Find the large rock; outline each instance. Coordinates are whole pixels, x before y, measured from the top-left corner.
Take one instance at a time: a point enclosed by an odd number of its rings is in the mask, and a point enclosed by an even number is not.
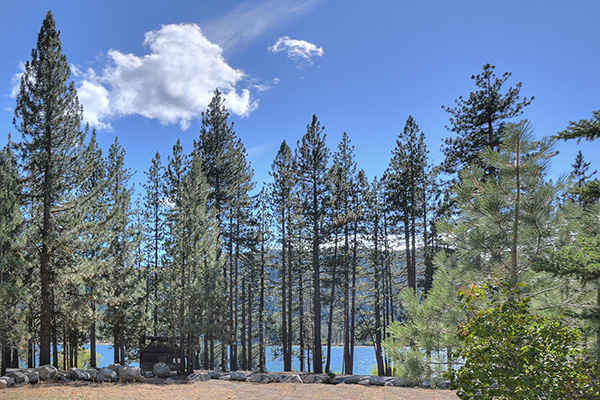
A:
[[[207,381],[211,379],[211,377],[208,373],[200,372],[198,373],[193,373],[189,375],[188,374],[187,381],[190,382]]]
[[[436,386],[437,389],[446,390],[450,389],[452,382],[449,380],[446,380],[439,382]]]
[[[154,364],[153,369],[153,371],[154,375],[160,378],[166,378],[170,376],[171,371],[169,366],[163,362],[161,362]]]
[[[102,368],[98,371],[97,376],[97,380],[100,382],[114,382],[118,381],[119,378],[117,373],[113,370],[108,368]]]
[[[408,387],[410,386],[408,381],[404,378],[397,378],[393,380],[393,384],[394,386],[403,387]]]
[[[330,383],[330,379],[328,375],[322,374],[309,374],[304,376],[302,380],[303,380],[304,383],[316,383],[314,384]]]
[[[369,379],[369,384],[373,386],[384,386],[386,382],[385,378],[380,376],[371,376]]]
[[[246,372],[234,371],[235,372],[231,372],[230,377],[231,380],[234,381],[246,381],[246,380],[250,374]]]
[[[119,370],[118,374],[121,381],[125,382],[129,382],[140,381],[141,379],[141,372],[140,368],[136,367],[124,367]]]
[[[54,378],[56,375],[58,371],[57,370],[54,366],[50,365],[44,365],[36,369],[39,375],[39,379],[43,381],[49,380]]]
[[[208,374],[210,375],[211,379],[219,379],[221,374],[219,371],[209,371]]]
[[[66,375],[63,371],[57,371],[57,372],[52,379],[55,381],[60,382],[64,382],[68,380],[67,376]]]
[[[15,385],[15,381],[14,378],[6,376],[2,376],[4,377],[0,377],[0,380],[5,382],[6,384],[6,386],[11,387]]]
[[[357,375],[351,375],[347,377],[346,378],[344,381],[345,384],[358,384],[358,383],[361,378],[361,376]]]
[[[11,371],[6,373],[6,376],[9,377],[13,378],[16,384],[25,384],[29,383],[29,379],[28,379],[27,375],[20,371]]]
[[[0,378],[0,389],[5,389],[8,385],[7,381],[3,379]]]
[[[154,378],[155,376],[153,372],[151,371],[141,371],[141,375],[145,378]]]
[[[303,381],[298,374],[291,374],[290,375],[286,375],[281,381],[281,382],[286,383],[303,383]]]
[[[91,380],[90,374],[88,372],[81,369],[75,368],[71,368],[67,370],[66,374],[69,380],[74,380],[87,381]]]
[[[39,373],[35,370],[24,370],[23,373],[28,377],[30,385],[31,384],[37,384],[39,381]]]
[[[231,376],[230,373],[224,373],[220,374],[220,375],[218,379],[220,380],[224,380],[228,381],[231,380]]]
[[[89,369],[86,370],[86,371],[90,377],[91,382],[92,381],[96,381],[97,379],[98,370],[91,368]]]
[[[269,374],[261,373],[254,373],[256,374],[252,374],[248,379],[247,377],[247,381],[255,383],[263,383],[261,384],[269,383],[273,381],[274,382],[272,378]]]
[[[106,367],[114,371],[118,374],[120,373],[120,372],[124,367],[119,363],[113,363],[109,365]]]

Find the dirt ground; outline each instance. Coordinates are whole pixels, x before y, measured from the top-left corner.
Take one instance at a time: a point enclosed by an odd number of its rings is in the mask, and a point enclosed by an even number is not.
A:
[[[58,399],[87,400],[96,399],[109,400],[116,399],[169,400],[187,399],[192,400],[266,400],[270,399],[293,400],[311,400],[315,399],[332,400],[392,399],[397,400],[457,400],[458,398],[453,391],[432,390],[395,387],[369,387],[358,385],[345,385],[276,383],[264,384],[210,380],[210,381],[181,384],[176,383],[169,385],[147,383],[143,384],[85,383],[80,382],[58,383],[44,383],[0,390],[0,398],[4,400]]]

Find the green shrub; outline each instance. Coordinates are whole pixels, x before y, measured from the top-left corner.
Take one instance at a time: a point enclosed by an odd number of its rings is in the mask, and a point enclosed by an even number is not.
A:
[[[463,399],[506,399],[514,400],[545,399],[598,398],[597,384],[582,356],[583,351],[579,347],[579,331],[566,326],[559,320],[553,320],[531,314],[528,307],[529,299],[520,299],[516,292],[501,294],[497,289],[489,285],[482,287],[475,287],[461,295],[468,318],[467,322],[460,327],[458,335],[462,345],[457,354],[466,362],[457,374],[458,396]]]

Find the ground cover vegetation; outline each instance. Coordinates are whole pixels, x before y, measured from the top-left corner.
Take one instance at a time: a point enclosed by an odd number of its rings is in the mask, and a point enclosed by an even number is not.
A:
[[[348,133],[334,149],[328,147],[325,128],[314,114],[297,144],[282,143],[271,167],[272,182],[258,189],[243,144],[236,132],[218,88],[202,117],[201,129],[192,151],[186,154],[179,140],[167,156],[157,153],[150,162],[142,192],[136,199],[124,150],[116,138],[105,157],[93,130],[82,124],[82,112],[54,21],[49,11],[24,72],[16,101],[14,125],[19,134],[0,153],[0,334],[2,375],[22,359],[30,367],[51,363],[67,368],[82,362],[82,343],[91,344],[84,361],[94,368],[98,339],[114,343],[114,360],[126,364],[139,356],[139,348],[148,336],[167,338],[181,353],[181,373],[197,368],[229,370],[265,370],[267,345],[278,346],[287,372],[296,356],[302,372],[331,372],[331,346],[343,345],[343,373],[352,374],[356,344],[373,344],[377,375],[396,375],[417,384],[452,378],[461,398],[593,398],[598,395],[597,361],[600,356],[600,185],[580,152],[569,176],[555,183],[547,178],[555,140],[598,138],[598,110],[590,120],[569,123],[566,131],[536,140],[530,123],[519,118],[534,97],[520,99],[521,82],[507,88],[511,73],[496,76],[494,65],[487,64],[472,78],[477,89],[448,108],[450,137],[445,141],[441,166],[430,162],[424,134],[410,115],[381,176],[369,179],[357,163]]]

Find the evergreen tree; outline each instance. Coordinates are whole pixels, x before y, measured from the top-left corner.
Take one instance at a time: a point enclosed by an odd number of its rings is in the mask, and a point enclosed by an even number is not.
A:
[[[233,123],[228,123],[229,113],[224,106],[224,100],[217,89],[206,111],[202,113],[202,124],[198,140],[195,144],[194,155],[200,157],[203,161],[202,166],[203,172],[211,188],[208,200],[210,206],[215,210],[220,232],[223,236],[222,242],[224,246],[220,251],[227,250],[227,258],[218,258],[227,261],[222,267],[223,276],[227,284],[227,293],[229,332],[230,336],[221,347],[221,355],[222,367],[226,369],[227,353],[225,344],[230,346],[230,369],[237,370],[238,301],[238,277],[239,257],[243,243],[241,232],[244,228],[247,211],[251,205],[249,193],[254,187],[252,180],[253,172],[246,159],[246,151],[241,141],[236,135],[233,129]]]
[[[525,98],[520,102],[521,81],[513,87],[509,87],[503,94],[503,86],[511,75],[510,71],[503,73],[501,77],[497,77],[494,71],[496,67],[488,63],[484,65],[481,73],[471,77],[478,89],[470,94],[466,99],[461,96],[455,101],[456,107],[441,106],[444,110],[451,114],[449,130],[455,133],[456,137],[445,139],[442,149],[445,159],[442,165],[442,170],[447,173],[454,174],[471,165],[476,164],[485,171],[486,175],[494,172],[493,167],[485,164],[480,158],[480,154],[487,146],[494,150],[499,149],[504,128],[508,120],[522,114],[524,107],[528,106],[534,98]]]
[[[12,349],[19,344],[20,335],[19,328],[23,323],[22,317],[24,316],[19,307],[25,297],[23,279],[25,275],[23,269],[25,265],[20,254],[20,243],[23,230],[23,221],[20,206],[21,187],[20,186],[17,159],[8,145],[0,151],[0,305],[0,339],[1,363],[0,376],[5,376],[7,367],[12,367]]]
[[[406,261],[407,281],[409,287],[416,291],[417,278],[417,229],[426,230],[426,224],[419,221],[425,219],[427,213],[425,200],[428,183],[427,166],[427,151],[424,141],[424,134],[420,130],[413,118],[409,116],[402,133],[397,140],[396,146],[392,153],[392,158],[384,177],[388,207],[392,215],[393,221],[403,225],[404,242]]]
[[[558,133],[556,137],[563,140],[574,139],[580,140],[583,138],[589,140],[593,140],[600,137],[600,110],[593,112],[593,116],[590,120],[583,119],[577,122],[571,121],[567,129]]]
[[[152,301],[153,309],[152,313],[153,317],[153,335],[158,337],[159,323],[159,305],[160,301],[159,296],[160,291],[161,269],[159,265],[159,253],[162,246],[164,233],[163,224],[164,205],[163,170],[160,154],[157,152],[152,160],[149,170],[145,173],[147,177],[147,182],[143,184],[145,190],[144,199],[144,236],[147,252],[150,258],[147,262],[151,271],[149,288],[152,294]]]
[[[289,232],[291,228],[291,220],[294,214],[293,191],[296,181],[293,156],[290,147],[283,141],[271,167],[270,175],[274,178],[270,185],[271,201],[278,227],[279,240],[281,247],[280,277],[281,287],[281,334],[284,371],[291,371],[292,363],[292,275]]]
[[[107,188],[107,200],[109,204],[109,215],[110,229],[108,233],[107,256],[110,263],[110,270],[107,280],[108,289],[106,298],[104,326],[107,336],[112,336],[114,352],[114,361],[125,365],[129,357],[128,353],[140,343],[144,327],[140,325],[145,319],[144,307],[145,289],[145,282],[142,269],[136,267],[135,251],[139,246],[141,226],[134,225],[132,216],[134,212],[131,199],[133,192],[133,188],[129,183],[131,172],[125,166],[125,152],[115,137],[115,142],[110,147],[108,155],[108,170],[110,182]]]
[[[313,369],[315,373],[322,373],[321,321],[321,279],[320,274],[322,260],[320,254],[320,246],[323,241],[323,222],[325,217],[328,192],[327,181],[327,164],[330,150],[326,147],[324,129],[314,114],[312,121],[307,127],[307,132],[298,143],[298,159],[299,175],[304,195],[303,202],[304,216],[310,227],[310,232],[306,232],[310,235],[312,252],[311,263],[312,267],[314,323]]]
[[[461,173],[461,183],[456,186],[458,218],[440,223],[439,230],[446,236],[462,264],[480,271],[489,278],[506,281],[513,287],[524,280],[523,275],[530,269],[532,260],[550,245],[557,223],[557,210],[554,201],[558,190],[553,184],[543,180],[553,153],[548,140],[534,141],[532,129],[527,121],[507,125],[499,152],[489,147],[482,153],[482,160],[497,169],[496,176],[486,178],[485,172],[475,165]]]
[[[39,218],[36,224],[40,230],[33,233],[39,243],[39,263],[41,308],[40,313],[40,364],[50,364],[50,349],[53,314],[52,304],[54,279],[60,272],[56,263],[55,254],[57,243],[61,230],[61,224],[57,221],[68,206],[65,202],[68,193],[84,178],[81,168],[81,154],[86,133],[80,130],[81,111],[73,82],[69,82],[70,70],[65,56],[62,52],[59,33],[56,29],[52,13],[48,11],[39,34],[36,48],[32,50],[31,60],[26,63],[16,101],[15,116],[14,123],[18,131],[22,133],[23,141],[19,146],[26,181],[25,192],[28,200],[39,206],[42,212],[32,214]]]

